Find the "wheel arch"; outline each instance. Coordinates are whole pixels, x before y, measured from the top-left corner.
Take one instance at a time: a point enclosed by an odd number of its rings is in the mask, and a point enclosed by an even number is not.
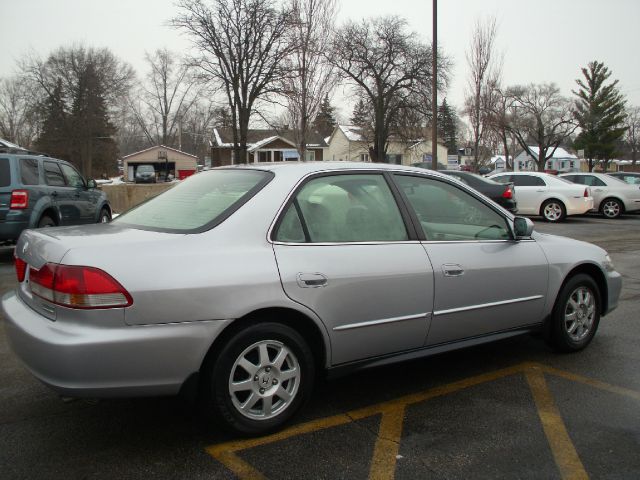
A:
[[[56,225],[60,225],[60,218],[56,208],[50,205],[36,215],[34,219],[33,227],[37,227],[41,219],[46,216],[50,217],[56,224]]]
[[[544,206],[546,204],[549,202],[553,202],[554,201],[560,203],[566,212],[566,202],[559,197],[557,196],[553,196],[547,198],[542,201],[540,205],[539,210],[540,215],[542,215]]]
[[[267,321],[284,324],[298,332],[307,342],[318,368],[327,368],[330,355],[330,345],[328,337],[318,324],[307,315],[295,309],[284,307],[272,307],[255,310],[233,321],[215,338],[202,363],[201,370],[206,363],[213,360],[226,342],[237,332],[252,325]]]
[[[608,310],[608,290],[605,275],[599,266],[591,263],[585,263],[576,266],[568,273],[559,288],[557,293],[561,292],[567,282],[574,276],[578,274],[585,274],[591,277],[597,285],[599,291],[601,306],[601,314],[604,315]],[[557,300],[557,294],[556,296],[556,302]]]

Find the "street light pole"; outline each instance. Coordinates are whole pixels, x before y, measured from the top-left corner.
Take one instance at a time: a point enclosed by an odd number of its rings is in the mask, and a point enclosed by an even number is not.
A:
[[[437,130],[437,113],[438,109],[437,98],[437,20],[437,0],[432,0],[433,12],[433,33],[432,56],[432,143],[432,169],[436,171],[438,167],[437,148],[437,143],[438,139]]]

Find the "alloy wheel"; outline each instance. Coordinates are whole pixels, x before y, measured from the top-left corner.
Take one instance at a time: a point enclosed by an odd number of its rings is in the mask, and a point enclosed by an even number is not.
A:
[[[564,313],[564,328],[571,340],[577,342],[582,340],[590,333],[596,314],[596,302],[594,294],[590,289],[585,286],[580,286],[572,292],[567,301]]]
[[[545,205],[543,210],[543,214],[546,220],[553,222],[559,221],[562,217],[563,212],[562,211],[562,207],[558,203],[552,202]]]
[[[602,212],[606,217],[611,218],[615,218],[619,216],[621,212],[621,208],[619,203],[615,200],[607,200],[602,207]]]
[[[231,369],[228,386],[233,405],[240,414],[253,420],[268,420],[282,413],[293,401],[298,391],[301,379],[300,364],[291,350],[284,343],[274,340],[264,340],[255,343],[248,347],[238,356]]]

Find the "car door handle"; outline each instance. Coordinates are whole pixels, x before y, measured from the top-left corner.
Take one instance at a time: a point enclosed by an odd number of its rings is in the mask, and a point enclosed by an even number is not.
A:
[[[537,190],[536,191],[536,192],[540,192],[541,193],[546,191],[543,189],[539,189]]]
[[[297,281],[298,285],[302,288],[313,288],[322,287],[326,286],[328,282],[327,277],[320,273],[298,273],[297,277]]]
[[[442,266],[442,271],[443,269],[444,276],[450,277],[461,276],[464,274],[464,270],[461,265],[455,264],[446,264]]]

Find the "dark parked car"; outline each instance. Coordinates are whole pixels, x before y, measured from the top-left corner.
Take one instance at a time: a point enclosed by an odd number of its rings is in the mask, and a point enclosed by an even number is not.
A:
[[[636,185],[640,184],[640,173],[636,172],[614,172],[608,174],[623,181],[629,184]]]
[[[0,242],[14,242],[24,229],[63,225],[72,225],[111,221],[111,207],[104,192],[98,190],[95,180],[85,181],[81,174],[70,164],[64,161],[37,154],[21,153],[17,150],[0,148]]]
[[[156,173],[153,165],[138,165],[135,175],[135,183],[156,183]]]
[[[473,188],[513,213],[517,212],[517,205],[515,193],[515,189],[513,183],[499,183],[495,181],[470,172],[447,170],[442,170],[440,172],[454,177]]]

